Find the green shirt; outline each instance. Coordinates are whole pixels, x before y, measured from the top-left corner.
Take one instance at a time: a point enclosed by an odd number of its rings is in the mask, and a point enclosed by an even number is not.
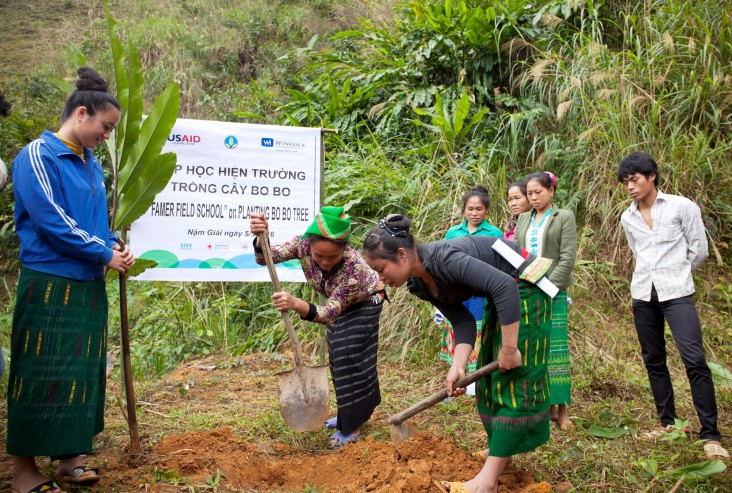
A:
[[[482,236],[503,237],[503,232],[498,228],[489,223],[485,220],[480,224],[477,227],[471,235],[468,229],[468,222],[466,218],[462,223],[452,227],[449,229],[445,237],[446,240],[467,236]]]

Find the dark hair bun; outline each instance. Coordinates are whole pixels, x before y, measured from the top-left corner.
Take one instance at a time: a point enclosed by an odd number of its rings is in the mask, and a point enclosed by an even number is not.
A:
[[[409,218],[400,214],[390,214],[383,219],[383,222],[389,231],[390,230],[408,233],[412,224]]]
[[[471,189],[471,192],[474,192],[482,194],[488,195],[488,190],[481,185],[477,185]]]
[[[76,82],[76,87],[78,91],[95,91],[108,92],[108,83],[97,71],[90,67],[85,66],[79,68],[78,71],[79,78]]]
[[[6,117],[10,115],[10,111],[12,106],[10,102],[6,100],[3,92],[0,92],[0,117]]]

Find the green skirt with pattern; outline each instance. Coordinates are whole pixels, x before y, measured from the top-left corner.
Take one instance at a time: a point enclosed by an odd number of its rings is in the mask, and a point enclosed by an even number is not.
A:
[[[571,367],[570,354],[568,346],[568,332],[567,328],[568,300],[566,289],[558,293],[552,301],[551,312],[552,323],[551,334],[551,343],[548,366],[549,379],[551,394],[550,405],[571,404]]]
[[[478,412],[488,436],[489,455],[499,457],[506,457],[530,451],[547,442],[550,434],[549,423],[549,384],[547,370],[550,343],[551,323],[550,309],[552,300],[533,284],[520,281],[521,315],[518,339],[518,346],[522,355],[522,366],[505,373],[497,371],[479,381],[476,389]],[[495,309],[491,307],[486,314],[481,351],[481,367],[496,359],[502,343],[501,332]]]
[[[82,454],[91,453],[93,437],[103,429],[106,370],[107,324],[108,308],[104,279],[82,282],[22,268],[19,279],[12,331],[8,391],[7,453],[17,456],[41,456]]]

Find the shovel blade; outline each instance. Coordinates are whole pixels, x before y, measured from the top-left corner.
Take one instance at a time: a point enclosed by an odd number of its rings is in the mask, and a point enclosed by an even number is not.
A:
[[[316,367],[299,367],[293,370],[277,374],[280,412],[285,423],[297,432],[310,431],[322,428],[329,412],[328,366],[318,366]]]
[[[400,445],[404,440],[405,441],[415,436],[420,432],[408,423],[409,422],[404,421],[404,422],[397,424],[390,424],[390,434],[392,441],[398,450]]]

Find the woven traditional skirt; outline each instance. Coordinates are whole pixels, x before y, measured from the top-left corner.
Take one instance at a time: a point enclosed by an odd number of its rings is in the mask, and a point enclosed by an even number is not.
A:
[[[486,311],[488,302],[486,298],[482,297],[471,297],[463,303],[468,309],[476,320],[477,335],[475,343],[467,364],[467,370],[471,372],[476,369],[479,358],[479,353],[480,349],[484,315]],[[455,335],[451,323],[445,318],[442,325],[443,329],[443,335],[441,345],[440,359],[452,365],[455,345]]]
[[[551,345],[548,369],[551,394],[550,405],[571,404],[571,364],[568,343],[567,315],[568,311],[567,293],[564,289],[558,293],[552,301],[551,314],[552,321],[551,338]]]
[[[369,299],[352,306],[339,316],[336,322],[328,326],[327,333],[330,369],[335,391],[338,410],[337,419],[337,429],[347,435],[357,429],[370,418],[374,410],[381,402],[379,382],[377,372],[377,361],[379,320],[384,300],[379,296],[375,296],[374,300]]]
[[[93,436],[102,431],[103,423],[106,373],[107,318],[108,312],[106,289],[103,277],[86,283],[22,268],[19,279],[12,331],[8,389],[8,410],[7,453],[18,456],[40,456],[85,454],[91,452]]]
[[[505,373],[497,371],[479,381],[477,387],[478,411],[488,436],[489,455],[499,457],[505,457],[530,451],[548,441],[550,433],[549,426],[549,384],[547,370],[550,346],[551,321],[551,299],[534,285],[520,281],[521,315],[518,339],[518,344],[522,357],[522,366]],[[486,312],[481,351],[481,367],[496,359],[501,346],[501,332],[495,309],[491,308]]]

